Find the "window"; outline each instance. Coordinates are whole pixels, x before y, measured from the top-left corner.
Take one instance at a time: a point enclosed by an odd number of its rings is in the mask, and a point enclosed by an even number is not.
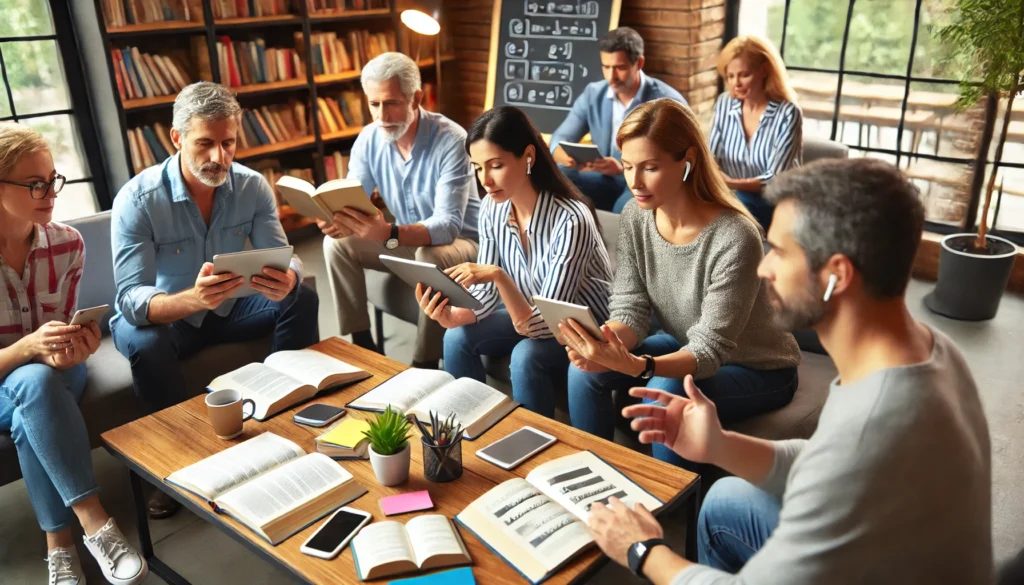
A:
[[[804,136],[837,140],[851,147],[851,156],[870,156],[890,161],[904,170],[921,189],[929,229],[946,232],[956,231],[975,215],[968,213],[971,170],[984,115],[981,107],[960,114],[954,110],[958,87],[955,70],[944,61],[945,50],[936,33],[948,20],[952,0],[748,0],[740,2],[739,33],[762,35],[772,40],[782,55],[805,116]],[[990,213],[990,225],[1019,241],[1024,236],[1024,159],[1024,105],[1015,104]],[[994,139],[986,172],[993,172]]]
[[[87,104],[76,104],[72,96],[83,92],[73,92],[63,58],[69,50],[74,55],[74,39],[62,34],[59,39],[49,3],[38,0],[0,0],[0,71],[5,89],[0,96],[0,121],[13,121],[34,127],[46,138],[53,154],[55,169],[67,177],[67,183],[55,202],[54,219],[63,220],[92,214],[99,210],[93,168],[97,161],[90,161],[84,153],[80,111],[89,116]]]

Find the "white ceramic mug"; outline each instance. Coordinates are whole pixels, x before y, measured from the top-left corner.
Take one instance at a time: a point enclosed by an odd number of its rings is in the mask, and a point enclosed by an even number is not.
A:
[[[221,389],[208,394],[205,399],[211,424],[217,436],[222,439],[232,439],[243,433],[243,422],[253,417],[255,410],[255,402],[251,399],[243,399],[241,391],[232,389]],[[251,412],[247,415],[243,415],[244,405],[247,403],[251,405]]]

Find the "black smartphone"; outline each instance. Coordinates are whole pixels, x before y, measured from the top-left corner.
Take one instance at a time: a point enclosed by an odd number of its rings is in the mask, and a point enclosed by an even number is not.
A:
[[[346,413],[345,409],[338,407],[320,403],[307,406],[293,416],[293,421],[298,424],[314,427],[323,427],[338,419]]]

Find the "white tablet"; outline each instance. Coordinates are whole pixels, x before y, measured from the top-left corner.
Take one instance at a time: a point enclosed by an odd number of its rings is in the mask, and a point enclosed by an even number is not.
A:
[[[534,296],[533,301],[540,311],[545,321],[558,340],[564,342],[557,326],[571,318],[575,320],[595,339],[603,342],[605,338],[596,320],[587,306],[574,304],[538,296]]]
[[[282,246],[284,247],[250,250],[234,253],[220,254],[213,256],[214,270],[214,275],[229,272],[245,278],[245,284],[232,293],[231,298],[236,298],[260,294],[248,285],[253,276],[263,276],[263,268],[268,267],[283,271],[288,270],[293,251],[293,246]]]
[[[483,309],[483,305],[463,287],[455,281],[436,265],[385,255],[379,255],[380,259],[390,270],[413,288],[419,283],[436,291],[440,291],[444,297],[448,298],[450,306],[475,310]]]

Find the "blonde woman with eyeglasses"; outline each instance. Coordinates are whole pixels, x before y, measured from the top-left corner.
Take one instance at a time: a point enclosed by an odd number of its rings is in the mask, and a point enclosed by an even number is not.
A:
[[[99,348],[101,333],[95,322],[86,326],[66,325],[75,308],[85,255],[83,240],[74,228],[52,221],[54,203],[66,180],[55,169],[50,149],[41,135],[25,125],[0,123],[0,292],[4,305],[0,311],[0,431],[13,437],[32,507],[47,538],[49,580],[50,585],[81,585],[85,581],[72,539],[71,523],[76,516],[85,531],[84,543],[111,584],[130,585],[142,581],[149,571],[145,561],[132,547],[100,503],[92,468],[88,435],[78,404],[86,384],[86,359]]]

